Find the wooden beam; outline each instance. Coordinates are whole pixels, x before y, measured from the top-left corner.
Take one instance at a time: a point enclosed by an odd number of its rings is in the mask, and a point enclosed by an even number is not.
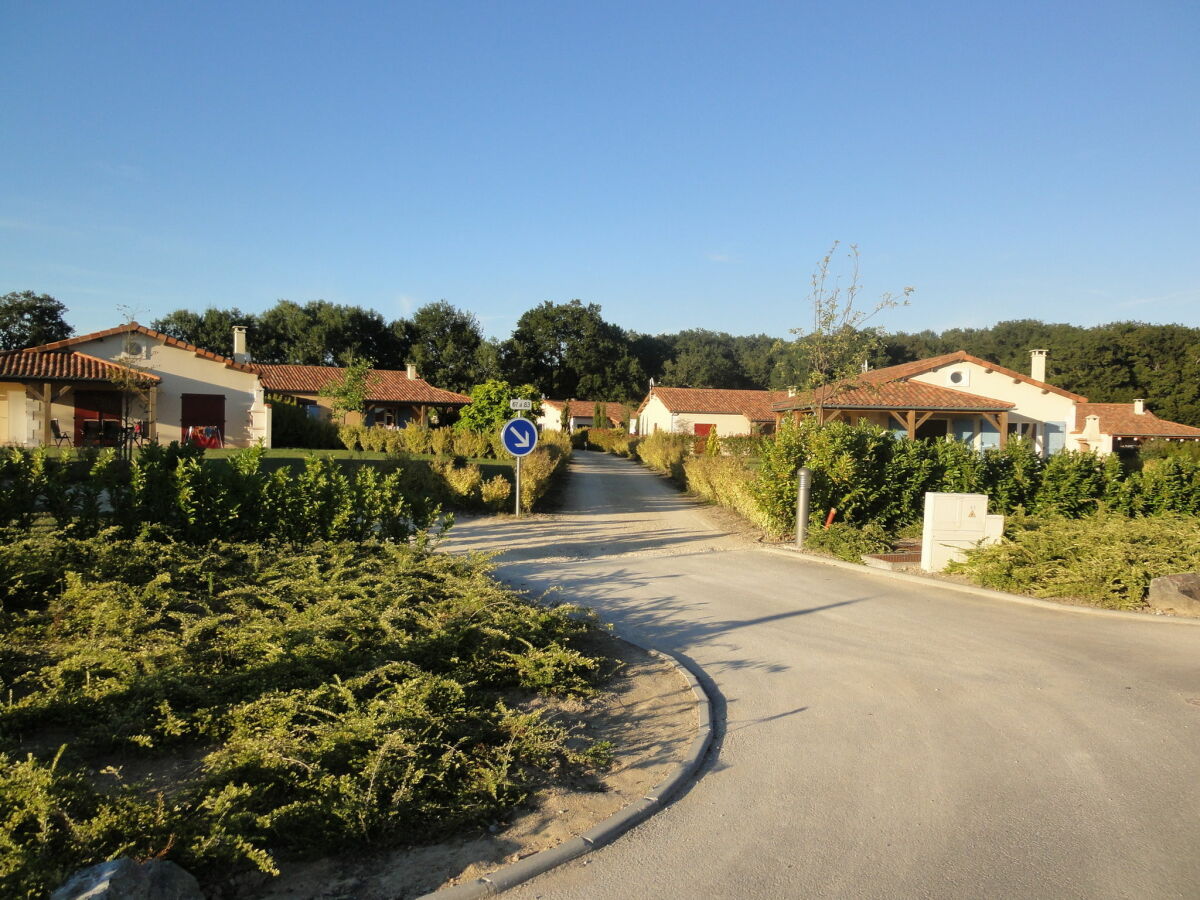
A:
[[[907,428],[908,423],[905,417],[901,416],[901,414],[895,410],[887,410],[889,416],[893,419],[900,425]]]
[[[1002,450],[1006,447],[1008,438],[1008,420],[1009,412],[1006,410],[999,413],[999,445]]]
[[[916,411],[911,409],[906,412],[906,425],[909,439],[915,439],[916,435]]]
[[[933,413],[932,411],[926,413],[917,419],[914,425],[914,431],[924,424],[932,417]]]
[[[47,381],[44,385],[43,413],[42,432],[42,444],[47,447],[51,446],[53,442],[51,427],[53,396],[52,384]]]

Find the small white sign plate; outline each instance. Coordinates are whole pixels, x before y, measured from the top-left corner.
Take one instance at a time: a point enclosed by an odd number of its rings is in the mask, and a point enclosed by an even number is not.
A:
[[[532,400],[528,399],[510,399],[510,409],[514,411],[528,411],[532,409]]]

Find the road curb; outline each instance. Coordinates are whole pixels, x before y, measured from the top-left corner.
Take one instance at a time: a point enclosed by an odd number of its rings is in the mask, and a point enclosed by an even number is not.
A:
[[[756,551],[787,557],[800,562],[809,562],[878,577],[931,587],[936,587],[984,598],[1067,613],[1097,616],[1108,618],[1189,626],[1200,626],[1200,618],[1192,618],[1078,606],[960,583],[907,572],[893,571],[798,551],[790,547],[757,546]]]
[[[642,798],[631,803],[581,835],[503,867],[478,879],[425,894],[417,900],[474,900],[500,893],[611,842],[660,810],[693,778],[705,759],[713,738],[711,700],[701,684],[688,667],[672,654],[642,645],[621,636],[624,641],[672,664],[687,684],[694,696],[697,719],[697,733],[685,754],[672,772]]]

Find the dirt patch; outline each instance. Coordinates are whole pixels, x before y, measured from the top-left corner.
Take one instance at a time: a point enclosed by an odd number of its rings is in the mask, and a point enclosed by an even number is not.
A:
[[[371,900],[406,900],[446,886],[476,879],[502,866],[575,837],[642,796],[671,773],[696,734],[695,697],[670,662],[617,639],[607,637],[602,651],[624,664],[599,697],[586,704],[559,704],[553,710],[566,721],[577,723],[580,736],[614,743],[614,765],[594,784],[548,784],[530,798],[530,805],[485,829],[434,845],[403,848],[369,856],[331,858],[308,863],[281,864],[282,874],[253,893],[268,900],[303,898]]]

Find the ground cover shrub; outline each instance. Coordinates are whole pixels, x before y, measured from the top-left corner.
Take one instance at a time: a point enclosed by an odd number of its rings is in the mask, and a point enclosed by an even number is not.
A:
[[[872,523],[860,528],[837,522],[831,523],[828,527],[815,515],[806,534],[804,548],[825,553],[844,560],[859,563],[863,555],[888,552],[892,546],[890,535],[879,525]]]
[[[1200,570],[1200,518],[1169,513],[1151,517],[1126,517],[1103,508],[1088,518],[1012,516],[1006,524],[1006,541],[968,552],[966,562],[952,564],[949,571],[960,572],[983,586],[1051,598],[1077,598],[1099,606],[1126,610],[1143,606],[1151,579],[1162,575]]]
[[[540,694],[588,695],[603,664],[585,651],[590,626],[577,608],[536,606],[495,583],[481,561],[432,553],[425,546],[366,541],[328,543],[299,548],[240,543],[183,544],[152,533],[128,540],[111,532],[89,539],[44,534],[2,544],[0,639],[0,832],[0,895],[42,897],[73,869],[121,854],[175,858],[211,886],[238,870],[274,871],[276,859],[435,838],[462,824],[486,822],[522,800],[541,770],[587,770],[604,760],[604,746],[580,747],[563,726],[522,708],[523,699]],[[122,777],[121,767],[183,778],[173,783]],[[199,767],[178,767],[182,759],[199,760]]]
[[[636,445],[638,457],[651,469],[667,476],[683,484],[683,462],[692,453],[694,438],[690,435],[664,432],[660,431],[641,438]]]
[[[474,464],[457,465],[457,460],[450,460],[443,462],[433,462],[431,467],[444,481],[457,507],[470,508],[481,506],[483,502],[482,492],[483,480],[481,471],[478,465]]]

